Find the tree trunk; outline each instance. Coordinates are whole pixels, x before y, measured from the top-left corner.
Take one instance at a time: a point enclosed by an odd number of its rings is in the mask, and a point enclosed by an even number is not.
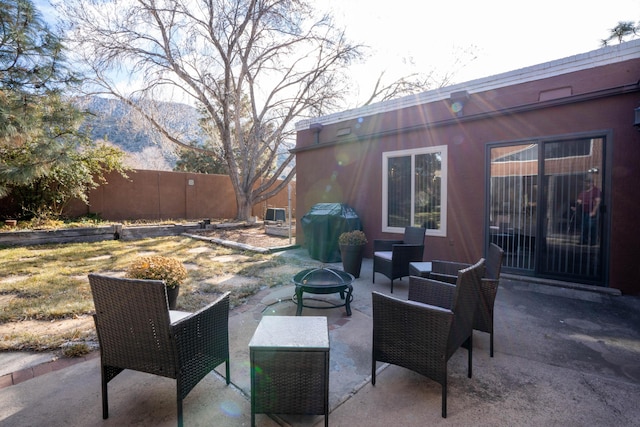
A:
[[[253,204],[249,196],[237,194],[236,196],[237,202],[237,212],[236,219],[242,221],[248,221],[250,216],[252,216],[252,212]]]

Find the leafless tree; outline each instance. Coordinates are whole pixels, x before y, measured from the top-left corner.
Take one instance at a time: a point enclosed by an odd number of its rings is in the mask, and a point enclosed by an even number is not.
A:
[[[471,62],[476,59],[475,46],[470,46],[466,48],[456,48],[452,53],[451,62],[446,64],[438,64],[444,68],[438,72],[435,66],[425,70],[424,69],[394,78],[386,79],[386,71],[380,72],[376,81],[371,89],[367,98],[360,106],[364,106],[397,98],[404,96],[413,95],[431,89],[444,87],[452,84],[457,73]],[[407,69],[416,68],[412,58],[404,58],[403,61],[408,66]]]
[[[178,135],[174,135],[153,107],[154,102],[170,100],[194,104],[204,115],[205,128],[216,132],[213,136],[222,146],[221,152],[227,165],[237,200],[238,219],[248,219],[254,204],[261,202],[284,188],[295,173],[291,149],[294,138],[294,121],[332,111],[337,107],[346,91],[345,67],[361,56],[361,46],[348,42],[342,29],[336,27],[328,15],[319,16],[305,0],[57,0],[56,6],[63,16],[72,50],[87,70],[92,93],[116,97],[137,110],[166,139],[185,148],[193,148]],[[278,179],[288,170],[286,178],[277,185]],[[123,77],[127,77],[128,87],[123,87]]]
[[[140,153],[134,153],[131,157],[131,166],[137,169],[158,170],[172,170],[168,163],[161,148],[157,146],[149,146],[144,148]]]

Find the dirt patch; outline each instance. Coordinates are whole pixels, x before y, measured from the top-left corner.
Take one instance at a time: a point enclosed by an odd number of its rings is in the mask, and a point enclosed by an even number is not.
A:
[[[22,333],[26,331],[35,335],[49,335],[53,334],[57,335],[70,333],[76,330],[85,331],[94,330],[94,322],[92,316],[84,316],[74,319],[66,319],[62,321],[45,321],[29,320],[0,324],[0,335],[18,333]]]
[[[291,243],[288,237],[274,235],[266,233],[264,227],[257,227],[235,228],[222,228],[203,231],[198,232],[197,235],[231,241],[248,245],[260,248],[272,248],[288,246],[296,243],[294,238]]]
[[[213,257],[210,258],[220,263],[236,263],[245,262],[251,259],[249,256],[241,255],[233,254],[235,255],[225,255]]]
[[[222,286],[227,289],[231,289],[235,287],[241,287],[251,285],[256,285],[260,283],[260,279],[256,278],[246,277],[234,275],[223,275],[208,279],[203,282],[210,284]]]
[[[88,335],[95,336],[95,328],[92,316],[82,316],[77,318],[52,321],[24,320],[24,321],[4,323],[0,324],[0,339],[9,344],[13,337],[18,337],[26,333],[36,336],[42,337],[53,336],[75,336],[80,337]]]
[[[0,295],[0,308],[7,305],[11,302],[11,300],[15,298],[15,295]]]

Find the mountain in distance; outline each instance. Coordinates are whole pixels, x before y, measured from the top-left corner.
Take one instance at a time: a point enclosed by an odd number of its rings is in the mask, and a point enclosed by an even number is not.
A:
[[[78,107],[91,113],[85,120],[82,126],[88,131],[93,140],[105,140],[127,152],[127,165],[139,169],[164,170],[173,170],[177,159],[177,146],[170,143],[162,143],[160,136],[152,127],[136,114],[133,109],[120,100],[97,97],[87,97],[77,103]],[[165,102],[160,105],[159,115],[166,118],[168,125],[173,132],[181,135],[184,142],[197,141],[202,142],[198,120],[200,115],[196,108],[184,104]]]
[[[88,129],[92,140],[105,140],[121,149],[127,153],[126,165],[136,169],[172,171],[178,158],[178,146],[169,142],[163,143],[159,134],[130,107],[120,100],[97,97],[86,97],[76,103],[76,107],[91,113],[85,120],[83,128]],[[186,143],[195,142],[200,145],[204,144],[199,124],[200,112],[194,107],[181,103],[163,102],[157,114],[166,122],[173,133],[181,136],[181,140]],[[280,165],[289,155],[285,152],[278,156],[275,164]],[[289,167],[283,176],[288,173]]]

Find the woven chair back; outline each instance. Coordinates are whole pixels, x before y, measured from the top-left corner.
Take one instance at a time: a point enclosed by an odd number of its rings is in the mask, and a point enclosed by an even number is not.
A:
[[[480,296],[481,279],[485,272],[485,259],[481,258],[476,264],[459,271],[451,309],[454,314],[453,324],[450,333],[448,345],[448,351],[449,355],[453,354],[469,337],[472,332],[474,318]]]
[[[488,251],[486,263],[486,270],[485,277],[492,280],[498,280],[500,275],[504,252],[500,247],[493,243],[491,243]]]
[[[406,227],[405,229],[403,241],[404,244],[424,245],[425,233],[425,229],[421,227]]]
[[[161,281],[117,278],[91,274],[89,279],[96,311],[95,319],[104,365],[123,366],[140,371],[175,378],[176,353],[171,331],[168,304],[165,284]]]

